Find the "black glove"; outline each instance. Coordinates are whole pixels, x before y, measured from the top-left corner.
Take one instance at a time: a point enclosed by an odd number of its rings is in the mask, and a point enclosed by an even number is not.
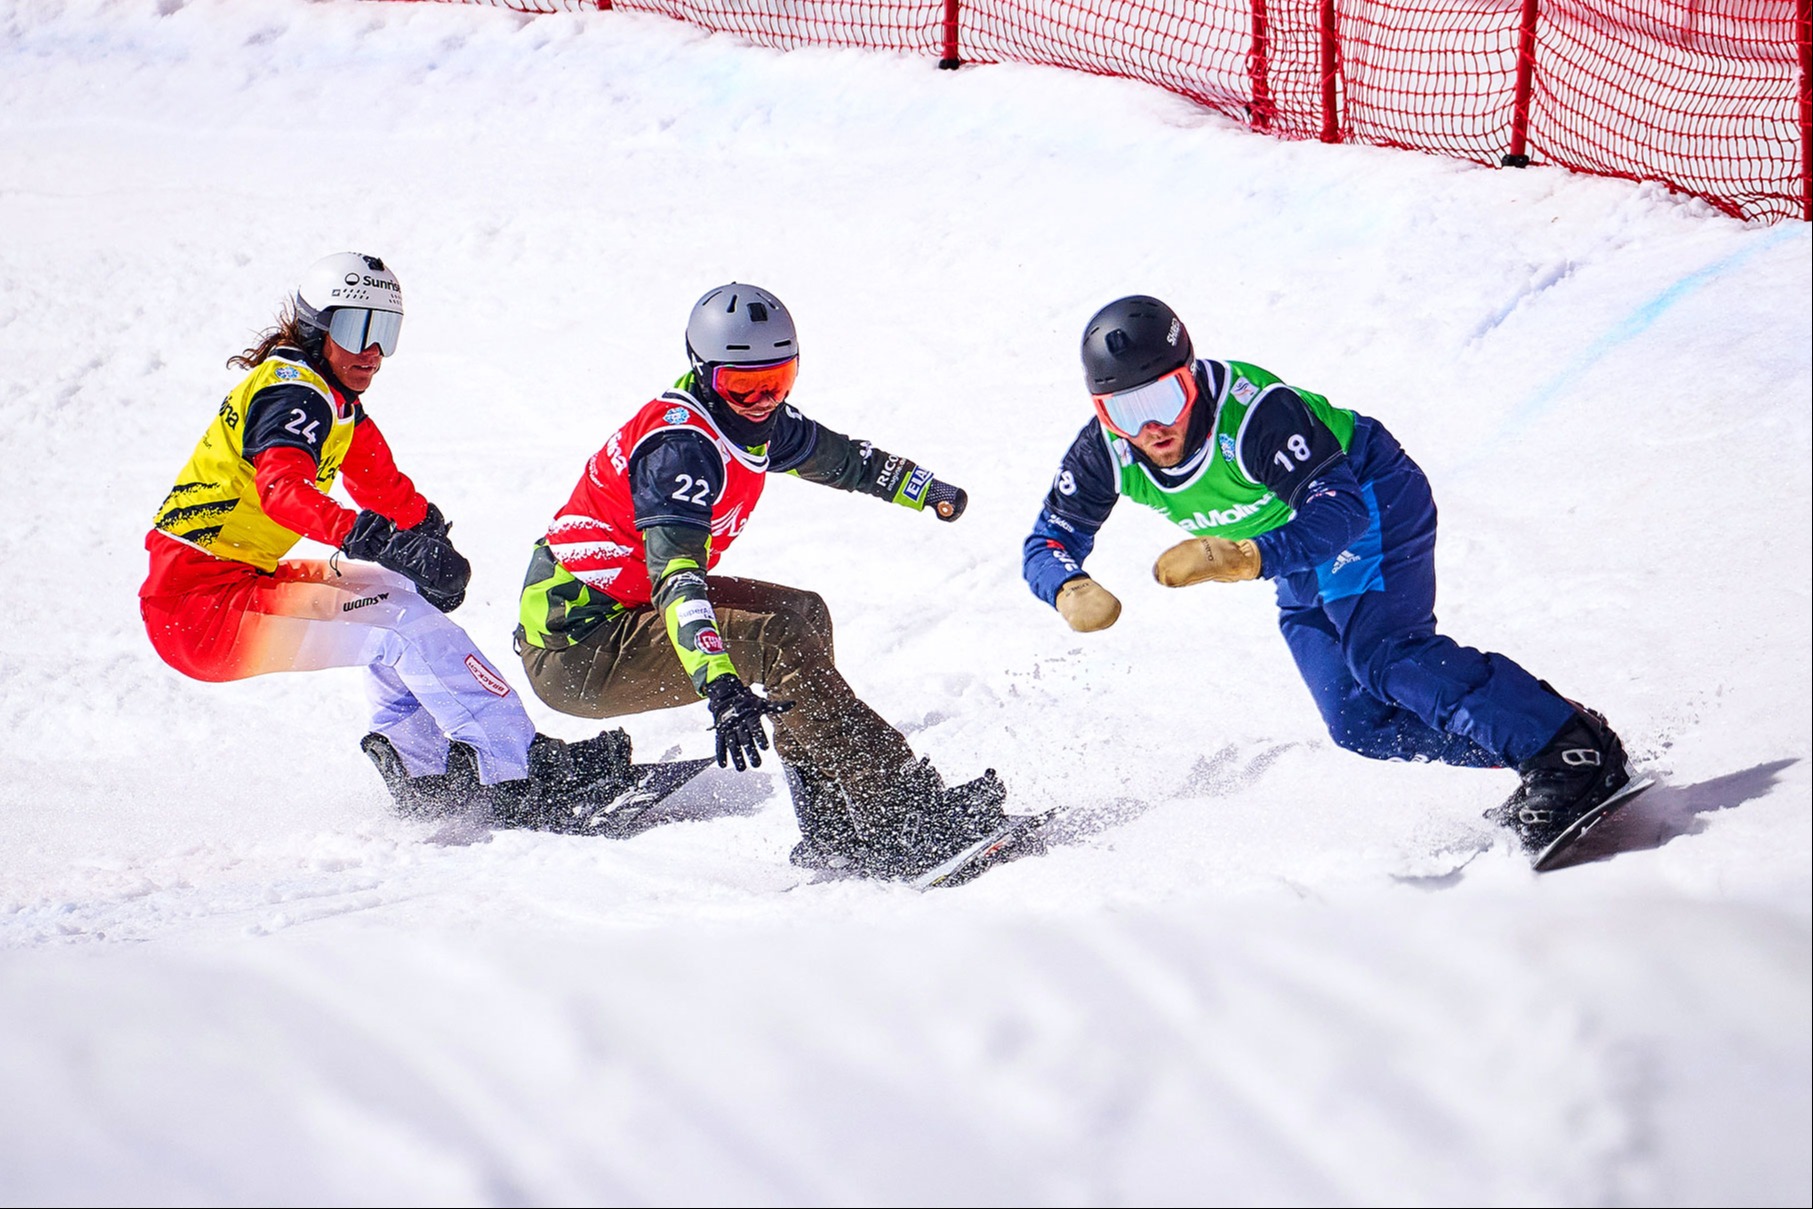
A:
[[[340,550],[349,557],[363,561],[380,562],[379,556],[396,532],[396,526],[388,517],[368,509],[359,512],[351,529],[341,543]]]
[[[757,695],[734,674],[726,674],[710,682],[705,688],[716,731],[716,759],[721,768],[733,761],[737,770],[742,771],[751,766],[760,767],[762,762],[758,749],[768,749],[769,742],[761,724],[762,715],[783,713],[793,707],[793,701],[773,701]]]
[[[406,576],[413,581],[421,595],[442,612],[449,612],[462,603],[471,575],[471,564],[448,542],[418,529],[396,531],[376,561],[381,565]]]
[[[412,533],[434,538],[447,546],[461,562],[465,562],[453,547],[449,537],[451,526],[436,505],[430,502],[423,520],[408,531]],[[462,580],[457,591],[445,592],[429,585],[418,583],[418,592],[441,612],[448,613],[458,608],[465,598],[465,580]],[[470,569],[468,564],[466,578],[469,579]]]
[[[376,563],[411,580],[425,599],[443,612],[449,611],[462,602],[471,574],[470,564],[450,543],[427,532],[420,526],[412,530],[398,530],[389,519],[369,510],[362,510],[340,548],[347,556]]]
[[[411,531],[428,535],[444,541],[448,540],[451,527],[450,522],[446,521],[438,506],[430,502],[427,506],[425,518],[414,526]]]
[[[456,591],[445,593],[424,585],[418,585],[418,593],[439,611],[449,613],[458,608],[464,601],[467,591],[463,585]]]
[[[934,478],[926,492],[926,505],[941,521],[952,522],[961,516],[967,505],[967,493],[962,489]]]

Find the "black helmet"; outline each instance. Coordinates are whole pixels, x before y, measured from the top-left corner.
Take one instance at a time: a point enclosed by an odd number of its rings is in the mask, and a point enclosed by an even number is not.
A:
[[[1087,324],[1080,349],[1089,393],[1099,395],[1141,387],[1193,361],[1193,350],[1189,334],[1175,312],[1165,303],[1151,296],[1135,295],[1117,300],[1102,308]]]

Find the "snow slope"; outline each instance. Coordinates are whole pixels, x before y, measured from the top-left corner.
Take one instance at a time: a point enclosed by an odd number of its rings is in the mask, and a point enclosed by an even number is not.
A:
[[[653,17],[301,0],[0,0],[0,843],[0,1203],[1805,1204],[1810,1200],[1810,1006],[1810,238],[1807,224],[1748,228],[1652,187],[1253,137],[1158,90],[1008,65],[954,72],[870,52],[768,52]],[[784,480],[722,569],[815,588],[832,604],[846,674],[952,778],[998,767],[1021,806],[1072,805],[1068,844],[949,892],[799,883],[784,861],[795,831],[779,778],[714,773],[665,825],[627,842],[445,831],[395,820],[356,745],[364,719],[355,672],[198,685],[157,661],[135,615],[144,530],[247,343],[309,260],[344,247],[381,252],[404,278],[411,318],[368,403],[478,569],[461,621],[504,666],[525,551],[606,433],[682,368],[686,308],[720,280],[760,281],[790,302],[807,351],[796,401],[811,415],[929,464],[973,496],[957,526]],[[1149,564],[1177,536],[1151,515],[1116,514],[1089,568],[1127,604],[1112,632],[1075,636],[1019,582],[1017,549],[1058,456],[1086,415],[1074,342],[1095,307],[1135,290],[1171,300],[1206,353],[1246,358],[1384,420],[1430,473],[1443,512],[1441,621],[1461,640],[1502,650],[1606,712],[1663,784],[1598,836],[1589,861],[1537,878],[1478,819],[1513,786],[1512,774],[1368,763],[1331,746],[1276,634],[1263,585],[1161,590]],[[627,720],[642,756],[710,751],[698,707]],[[579,738],[588,725],[530,705],[544,731]]]

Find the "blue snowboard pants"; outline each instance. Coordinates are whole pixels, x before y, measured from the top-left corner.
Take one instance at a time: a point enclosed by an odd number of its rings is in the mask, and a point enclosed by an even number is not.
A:
[[[1279,625],[1335,743],[1373,759],[1426,760],[1472,767],[1516,766],[1538,753],[1572,717],[1572,705],[1542,687],[1530,673],[1505,656],[1463,646],[1437,633],[1434,613],[1436,510],[1426,477],[1409,457],[1396,449],[1364,484],[1371,517],[1368,532],[1328,565],[1278,579]]]

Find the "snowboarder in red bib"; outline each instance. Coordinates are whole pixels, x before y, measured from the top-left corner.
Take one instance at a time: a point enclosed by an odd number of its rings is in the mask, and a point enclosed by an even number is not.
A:
[[[710,291],[695,305],[685,332],[691,371],[604,441],[532,553],[515,642],[534,692],[556,710],[584,717],[612,717],[708,701],[720,765],[760,766],[767,718],[789,782],[802,836],[790,859],[802,867],[892,878],[915,877],[1003,824],[1004,789],[992,771],[967,784],[949,789],[928,762],[915,758],[903,736],[856,696],[835,665],[831,618],[822,597],[802,589],[710,574],[749,522],[769,474],[785,473],[956,521],[964,511],[967,495],[913,462],[851,439],[801,415],[788,401],[800,364],[794,320],[779,299],[759,288],[735,282]]]
[[[226,397],[159,510],[146,540],[151,568],[139,595],[150,642],[170,667],[201,681],[227,681],[274,672],[364,666],[374,715],[363,745],[401,808],[414,814],[482,802],[504,822],[528,823],[569,813],[627,775],[628,738],[619,731],[575,745],[537,734],[517,694],[448,614],[463,601],[471,567],[450,542],[446,520],[401,471],[361,398],[398,342],[403,314],[401,284],[377,257],[342,252],[310,266],[277,324],[228,365],[248,372]],[[332,559],[292,559],[285,556],[305,536],[337,552]],[[327,494],[341,480],[359,510],[344,508]]]
[[[1493,817],[1513,828],[1538,863],[1554,845],[1574,839],[1632,784],[1625,751],[1601,715],[1563,698],[1506,656],[1465,647],[1436,632],[1434,552],[1436,513],[1427,479],[1383,425],[1247,363],[1196,358],[1188,333],[1171,308],[1155,298],[1132,295],[1101,309],[1086,326],[1081,357],[1096,412],[1068,449],[1023,552],[1023,572],[1032,589],[1078,631],[1102,630],[1117,621],[1121,603],[1082,569],[1104,520],[1122,496],[1159,511],[1193,535],[1160,555],[1153,573],[1169,587],[1270,578],[1276,583],[1280,628],[1336,744],[1368,757],[1518,769],[1523,784]]]

